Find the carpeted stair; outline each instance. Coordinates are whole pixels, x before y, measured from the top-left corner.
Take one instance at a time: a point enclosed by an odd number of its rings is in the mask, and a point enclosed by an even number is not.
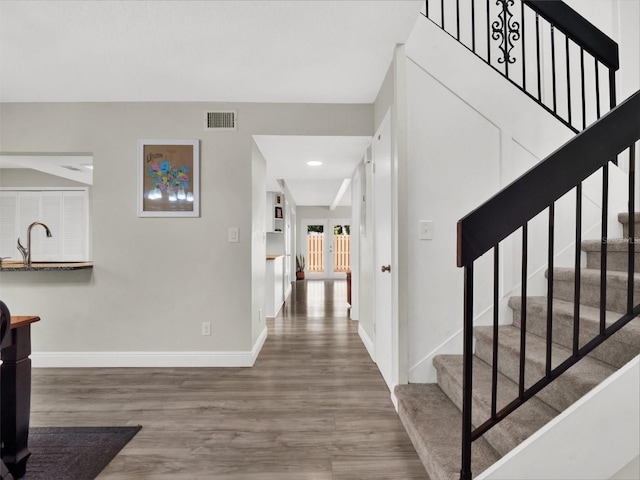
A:
[[[475,477],[605,379],[640,352],[640,318],[635,318],[619,332],[571,368],[510,416],[473,443],[472,470]],[[427,471],[431,480],[457,480],[460,476],[462,384],[462,355],[441,355],[434,358],[434,365],[438,373],[438,383],[398,385],[395,390],[399,415]],[[573,343],[574,313],[573,303],[575,271],[568,268],[554,268],[552,352],[553,366],[558,365],[570,355]],[[513,297],[508,301],[514,316],[513,324],[501,326],[498,333],[499,355],[499,369],[497,406],[498,410],[518,396],[520,337],[522,297]],[[587,266],[581,269],[580,320],[579,345],[583,345],[598,333],[600,318],[600,240],[589,240],[582,243],[582,250],[587,254]],[[527,321],[525,381],[527,387],[544,376],[546,355],[547,297],[526,297]],[[491,374],[493,327],[480,326],[473,329],[476,343],[474,360],[473,423],[478,426],[491,416]],[[616,322],[626,310],[628,239],[608,239],[606,324]],[[635,278],[634,301],[640,304],[640,273]],[[629,214],[620,214],[618,218],[623,225],[624,235],[628,236]],[[635,255],[635,269],[640,272],[640,247]],[[640,235],[640,214],[635,215],[635,231]]]

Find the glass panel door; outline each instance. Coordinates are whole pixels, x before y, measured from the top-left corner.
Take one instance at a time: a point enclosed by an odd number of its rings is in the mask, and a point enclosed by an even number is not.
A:
[[[307,273],[311,275],[324,275],[325,271],[325,240],[324,242],[325,223],[321,222],[307,224],[306,231],[307,253]]]
[[[303,241],[306,249],[306,273],[309,277],[322,278],[345,278],[345,273],[350,270],[350,221],[346,219],[313,219],[302,221],[302,227],[306,237]]]
[[[334,221],[332,226],[333,232],[333,239],[331,251],[332,257],[332,273],[337,274],[343,274],[350,271],[350,225],[344,222],[338,222]]]

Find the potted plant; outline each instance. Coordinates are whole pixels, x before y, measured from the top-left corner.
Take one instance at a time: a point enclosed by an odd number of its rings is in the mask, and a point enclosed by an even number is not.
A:
[[[303,280],[305,277],[305,257],[300,254],[296,256],[296,279],[299,280]]]

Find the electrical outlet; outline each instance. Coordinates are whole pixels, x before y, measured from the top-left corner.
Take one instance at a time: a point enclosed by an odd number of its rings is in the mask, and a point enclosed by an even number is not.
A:
[[[262,321],[262,309],[259,309],[258,312],[258,318],[260,324]]]
[[[202,322],[202,335],[205,336],[210,336],[211,334],[211,322]]]

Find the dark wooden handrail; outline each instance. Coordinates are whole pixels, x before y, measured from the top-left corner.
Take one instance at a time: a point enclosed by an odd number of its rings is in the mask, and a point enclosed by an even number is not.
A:
[[[601,62],[608,67],[618,71],[619,65],[618,45],[610,38],[578,13],[563,2],[555,0],[523,0],[523,3],[547,20],[553,23],[555,27],[559,29]]]
[[[459,221],[457,227],[458,231],[457,262],[458,267],[469,266],[478,258],[566,193],[640,138],[640,90],[617,107],[597,121],[589,128],[576,136],[482,205]]]

